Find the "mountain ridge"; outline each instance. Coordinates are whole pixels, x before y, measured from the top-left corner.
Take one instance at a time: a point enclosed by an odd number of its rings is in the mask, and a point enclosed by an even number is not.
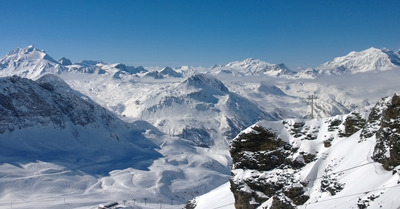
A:
[[[128,153],[135,152],[138,156],[142,155],[154,159],[160,156],[154,149],[158,147],[146,138],[137,130],[127,123],[122,121],[103,107],[99,106],[88,98],[73,90],[63,81],[54,75],[46,75],[38,80],[34,81],[16,76],[0,78],[0,110],[1,114],[0,121],[0,127],[1,147],[7,148],[7,152],[2,154],[0,159],[12,159],[17,162],[25,155],[30,155],[37,160],[46,160],[65,163],[73,163],[76,159],[83,162],[75,165],[83,165],[97,162],[94,158],[97,154],[99,158],[121,159],[121,165],[129,161]],[[108,164],[105,160],[103,168],[97,167],[93,170],[83,169],[90,173],[95,172],[106,173],[118,167]],[[138,166],[137,168],[146,169],[146,163],[142,167]],[[49,153],[53,153],[50,158],[45,156]],[[24,153],[21,157],[16,153]],[[122,159],[127,157],[126,162]],[[132,167],[136,164],[131,162]]]
[[[344,56],[337,57],[330,61],[324,63],[314,69],[310,68],[296,72],[290,69],[284,64],[272,64],[261,60],[250,58],[240,61],[235,61],[222,65],[216,65],[206,70],[206,71],[215,75],[222,74],[228,74],[240,76],[257,75],[263,75],[293,79],[306,78],[312,78],[330,75],[337,75],[347,73],[351,74],[372,71],[381,71],[393,69],[400,69],[400,53],[385,48],[379,49],[373,47],[359,52],[353,51]],[[11,51],[0,60],[0,75],[10,76],[16,73],[20,75],[35,79],[46,73],[52,73],[59,74],[64,71],[74,71],[94,73],[97,70],[102,70],[98,73],[104,72],[104,67],[108,69],[111,67],[122,72],[115,72],[115,75],[124,74],[131,75],[146,72],[148,71],[140,66],[136,68],[131,66],[127,66],[121,63],[108,65],[100,61],[83,61],[72,64],[71,61],[65,58],[58,61],[55,60],[44,51],[35,48],[32,44],[24,49],[18,48]],[[160,73],[159,79],[162,74],[174,77],[179,77],[183,76],[182,72],[177,72],[170,68],[166,67],[159,72]],[[184,65],[181,69],[186,68]]]

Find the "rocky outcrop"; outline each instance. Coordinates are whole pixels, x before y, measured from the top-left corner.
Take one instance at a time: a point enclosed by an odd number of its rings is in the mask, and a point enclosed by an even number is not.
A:
[[[398,172],[400,164],[400,96],[396,95],[382,99],[371,111],[366,120],[359,113],[353,112],[347,115],[311,120],[286,120],[279,122],[260,122],[242,132],[231,142],[230,151],[233,162],[230,181],[235,200],[235,207],[239,209],[250,208],[294,208],[298,205],[304,205],[309,199],[313,192],[325,193],[325,195],[334,196],[345,190],[346,183],[341,177],[345,171],[361,168],[372,163],[371,159],[381,164],[387,170],[392,171],[393,175]],[[337,170],[336,166],[340,165],[343,159],[349,160],[346,154],[352,154],[337,149],[339,143],[347,144],[340,149],[352,144],[356,146],[361,146],[360,150],[374,149],[373,153],[368,154],[368,163],[348,165],[347,169]],[[358,201],[358,207],[366,208],[364,199]],[[337,154],[329,157],[333,151]],[[358,150],[355,146],[352,150]],[[371,148],[366,149],[370,144]]]
[[[378,102],[372,110],[367,123],[361,134],[363,139],[369,138],[375,136],[377,141],[374,150],[373,159],[378,162],[382,163],[383,167],[388,170],[391,170],[395,167],[400,165],[400,100],[400,96],[395,94],[394,96],[385,98]]]
[[[293,172],[287,172],[287,169],[295,169],[304,165],[303,163],[297,160],[301,158],[290,158],[297,150],[291,149],[291,145],[279,138],[275,133],[260,126],[253,126],[247,133],[243,133],[233,140],[230,147],[230,151],[233,161],[233,166],[231,182],[231,189],[235,198],[235,208],[242,209],[256,208],[262,203],[272,197],[274,208],[294,208],[294,205],[299,205],[308,200],[308,196],[304,195],[306,182],[302,182],[295,179]],[[303,153],[301,156],[302,159],[308,158],[308,154]]]

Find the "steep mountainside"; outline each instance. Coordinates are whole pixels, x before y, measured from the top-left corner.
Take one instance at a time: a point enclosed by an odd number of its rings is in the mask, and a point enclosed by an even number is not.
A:
[[[118,168],[123,168],[127,165],[141,169],[145,169],[151,164],[145,163],[138,163],[138,158],[149,162],[161,156],[154,150],[157,146],[143,136],[140,131],[136,130],[133,126],[122,121],[115,116],[86,97],[69,88],[67,84],[54,75],[47,75],[36,81],[37,82],[16,76],[0,78],[0,146],[4,149],[0,154],[0,162],[14,162],[34,160],[41,160],[49,162],[59,162],[65,165],[72,165],[83,168],[89,172],[98,172],[103,174]],[[101,169],[95,165],[91,171],[91,166],[99,163],[103,164]],[[28,159],[22,156],[30,156]],[[114,164],[117,160],[120,164]]]
[[[232,141],[230,150],[233,160],[231,184],[231,189],[235,197],[235,208],[320,208],[336,206],[342,208],[393,208],[393,205],[400,205],[400,201],[394,195],[400,192],[400,177],[399,173],[400,165],[398,158],[399,96],[395,95],[384,99],[375,106],[367,120],[357,113],[316,120],[285,120],[277,122],[261,122],[244,131]],[[361,183],[360,179],[364,179]]]
[[[279,116],[272,116],[264,112],[260,109],[252,102],[230,91],[221,81],[210,75],[202,74],[197,74],[173,85],[163,88],[163,91],[158,91],[138,100],[137,105],[145,108],[141,113],[140,117],[148,121],[164,132],[169,134],[178,136],[192,141],[199,146],[211,146],[217,144],[220,146],[226,146],[225,140],[232,138],[247,126],[261,119],[267,119],[269,120],[279,118]],[[129,116],[132,114],[129,109],[121,113]]]
[[[107,110],[94,103],[87,97],[72,89],[63,81],[54,75],[46,75],[35,81],[16,76],[0,78],[0,146],[3,150],[0,154],[0,207],[4,208],[10,199],[17,208],[31,208],[31,202],[40,202],[42,208],[71,208],[71,205],[57,205],[58,201],[48,201],[61,195],[69,199],[77,199],[77,206],[89,208],[105,200],[118,200],[136,198],[141,200],[149,198],[148,203],[156,204],[160,200],[181,204],[196,195],[207,192],[217,185],[224,183],[228,177],[230,160],[225,152],[210,152],[207,148],[195,147],[190,141],[176,137],[167,136],[145,121],[135,121],[128,123],[122,121]],[[89,202],[84,201],[89,198]]]

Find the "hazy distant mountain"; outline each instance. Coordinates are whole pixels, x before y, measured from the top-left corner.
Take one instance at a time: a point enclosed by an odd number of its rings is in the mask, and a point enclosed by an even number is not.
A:
[[[242,61],[231,62],[225,65],[219,65],[213,66],[210,70],[211,73],[218,74],[223,73],[239,75],[255,75],[260,74],[267,75],[275,77],[282,77],[295,74],[295,72],[289,69],[283,64],[271,64],[260,60],[254,59],[249,58]]]
[[[44,51],[38,49],[31,45],[24,49],[19,48],[12,51],[0,59],[0,76],[9,76],[16,75],[27,78],[33,79],[37,79],[46,74],[60,74],[64,72],[93,73],[109,75],[119,79],[122,76],[129,76],[148,71],[141,66],[137,67],[129,66],[122,64],[115,64],[109,65],[101,61],[84,60],[80,62],[72,64],[70,60],[64,57],[57,61],[52,58]]]
[[[64,57],[62,57],[58,62],[62,65],[72,65],[72,64],[71,60],[68,59]]]
[[[363,51],[359,52],[354,51],[345,56],[335,58],[334,60],[325,63],[318,67],[317,70],[319,75],[336,75],[345,73],[349,73],[351,74],[363,72],[374,71],[382,71],[394,69],[400,69],[400,57],[399,53],[386,49],[377,49],[372,47]]]

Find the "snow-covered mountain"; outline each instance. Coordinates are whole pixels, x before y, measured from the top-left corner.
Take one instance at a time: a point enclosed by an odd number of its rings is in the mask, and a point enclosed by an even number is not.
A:
[[[377,49],[372,47],[363,51],[359,52],[352,51],[347,56],[338,57],[331,61],[325,63],[318,67],[317,70],[319,75],[336,75],[345,73],[349,73],[353,74],[362,72],[375,71],[375,70],[380,71],[396,69],[400,69],[400,57],[399,53],[386,49]]]
[[[38,78],[46,73],[50,73],[57,74],[66,69],[56,61],[45,52],[46,51],[36,49],[33,45],[31,45],[24,49],[18,48],[8,53],[7,55],[0,59],[0,68],[1,76],[8,76],[17,75],[22,77],[31,78]]]
[[[289,69],[283,64],[272,64],[256,59],[249,58],[242,61],[231,62],[225,65],[216,65],[210,68],[210,72],[214,74],[219,74],[223,73],[223,74],[246,75],[267,75],[275,77],[281,77],[290,76],[295,74],[295,72]]]
[[[69,88],[67,84],[56,76],[48,74],[35,81],[15,76],[0,78],[0,110],[1,114],[0,123],[0,145],[3,150],[0,154],[1,163],[6,163],[33,160],[39,160],[59,163],[70,166],[82,167],[90,173],[94,172],[107,173],[115,169],[124,168],[128,165],[140,169],[145,169],[151,164],[138,163],[138,159],[144,162],[162,156],[154,150],[157,146],[143,136],[141,132],[135,129],[132,125],[122,121],[103,107],[99,106],[88,98]],[[95,166],[93,171],[90,167],[101,162],[102,166]],[[99,167],[103,168],[99,170],[95,170]],[[116,165],[115,161],[120,161]]]
[[[93,206],[106,200],[116,200],[136,198],[141,201],[148,198],[148,203],[153,205],[160,201],[175,201],[175,204],[181,204],[199,193],[204,193],[212,189],[214,184],[221,184],[226,181],[229,170],[229,160],[226,153],[210,152],[207,148],[194,147],[191,142],[181,138],[167,136],[145,121],[124,122],[104,108],[94,103],[87,97],[72,89],[63,81],[54,75],[46,75],[35,81],[16,76],[0,78],[0,146],[2,150],[0,154],[0,207],[6,207],[9,201],[17,208],[64,208]],[[75,201],[77,205],[60,204],[56,201],[48,201],[56,199],[60,196]]]
[[[44,51],[35,48],[32,44],[24,49],[19,48],[10,52],[1,59],[0,60],[0,76],[9,76],[16,75],[27,78],[33,79],[37,79],[46,74],[55,74],[59,75],[63,73],[72,72],[104,74],[115,78],[126,77],[133,77],[134,75],[147,72],[148,71],[141,66],[137,67],[129,66],[120,63],[109,65],[100,61],[84,60],[80,62],[72,64],[70,60],[64,57],[57,61],[54,59]]]
[[[136,104],[144,109],[140,112],[140,117],[148,121],[165,133],[184,138],[193,141],[196,145],[203,146],[210,146],[220,143],[227,145],[223,141],[233,138],[244,128],[252,123],[261,119],[267,119],[272,120],[280,117],[270,115],[259,108],[256,104],[241,96],[231,92],[228,89],[221,81],[210,75],[206,74],[197,74],[173,85],[163,88],[163,90],[155,92],[140,99]],[[136,113],[128,109],[121,113],[129,117]]]
[[[45,149],[50,138],[60,138],[54,141],[56,150],[66,149],[77,154],[70,158],[82,166],[86,162],[95,162],[93,166],[74,167],[71,174],[69,163],[55,164],[41,155],[43,162],[27,161],[1,165],[0,179],[1,191],[11,191],[17,195],[0,194],[0,200],[35,198],[28,192],[21,195],[21,188],[26,187],[31,192],[38,188],[38,193],[49,198],[48,191],[53,190],[79,202],[74,208],[97,204],[100,197],[111,200],[132,199],[132,193],[136,199],[152,198],[152,206],[161,200],[165,202],[172,200],[180,204],[193,197],[204,193],[228,181],[231,160],[228,150],[228,142],[243,129],[260,120],[280,120],[286,118],[309,118],[311,112],[309,96],[313,95],[313,117],[326,117],[346,114],[353,110],[366,111],[383,95],[400,92],[399,70],[385,71],[375,70],[356,74],[315,76],[319,69],[310,69],[306,72],[294,73],[284,66],[251,59],[210,68],[184,66],[176,68],[145,67],[132,67],[121,63],[109,64],[98,61],[84,61],[73,63],[67,59],[54,60],[43,51],[31,47],[14,50],[0,60],[0,77],[16,75],[37,80],[32,81],[17,77],[5,78],[7,84],[5,90],[19,87],[26,95],[14,98],[14,94],[7,95],[0,102],[9,121],[0,124],[3,128],[0,137],[18,138],[17,142],[28,145],[20,148],[34,151]],[[121,168],[99,177],[86,173],[100,168],[106,160],[102,159],[92,160],[94,151],[84,151],[97,138],[123,144],[115,138],[131,140],[137,137],[150,144],[148,148],[154,155],[150,161],[142,161],[140,157],[118,163],[110,169]],[[122,157],[133,143],[118,153],[119,147],[99,142],[93,149],[106,150],[108,156]],[[24,119],[23,114],[15,115],[9,101],[26,97],[31,99],[18,103],[22,110],[27,109],[33,118]],[[103,112],[119,122],[107,124],[97,110],[93,112],[91,106],[98,108],[94,101],[100,105],[113,113]],[[38,136],[40,143],[30,148],[32,142],[20,141],[28,135]],[[54,189],[35,182],[54,181],[59,178],[61,183]],[[79,198],[68,195],[68,191],[85,196],[92,202],[85,203]],[[24,82],[23,87],[12,83],[12,79]],[[87,146],[73,151],[80,143]],[[24,180],[26,175],[33,176],[29,182]],[[72,208],[65,205],[57,205],[57,208]],[[63,113],[64,107],[72,112]],[[71,141],[75,144],[67,146],[66,142]],[[22,209],[30,207],[21,203]],[[16,183],[22,187],[12,188]],[[58,78],[45,74],[56,74]],[[80,103],[82,97],[87,103]],[[47,208],[54,208],[53,202]],[[394,51],[392,57],[399,56]],[[4,162],[9,162],[3,155]]]

